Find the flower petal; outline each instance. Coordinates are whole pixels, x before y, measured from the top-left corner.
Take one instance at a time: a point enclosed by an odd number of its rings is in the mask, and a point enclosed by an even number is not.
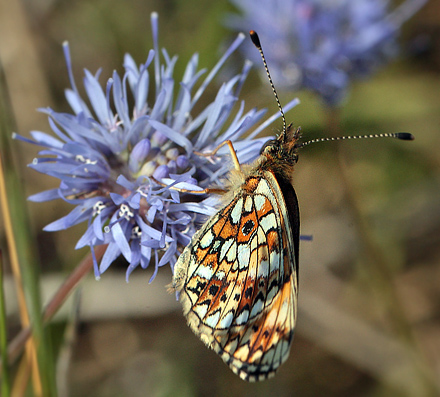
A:
[[[149,119],[149,123],[151,126],[169,139],[185,149],[187,153],[191,153],[193,150],[193,146],[190,140],[189,140],[166,125],[155,120]]]
[[[30,196],[28,198],[29,201],[38,202],[50,201],[52,200],[59,199],[60,197],[58,188],[54,189],[47,190]]]
[[[128,262],[131,262],[131,251],[125,235],[121,227],[120,223],[115,223],[111,228],[111,232],[116,244],[117,244],[121,252]]]

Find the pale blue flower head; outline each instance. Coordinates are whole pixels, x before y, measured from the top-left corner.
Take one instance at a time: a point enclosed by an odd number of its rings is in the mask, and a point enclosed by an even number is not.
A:
[[[312,90],[320,95],[327,106],[338,106],[346,95],[350,81],[355,78],[369,76],[381,65],[396,54],[396,45],[400,27],[409,18],[424,4],[427,0],[406,0],[393,11],[389,11],[389,0],[230,0],[241,10],[241,15],[230,15],[225,23],[232,28],[240,31],[253,29],[258,32],[275,83],[279,88],[294,89],[304,88]],[[247,46],[242,48],[247,58],[258,61],[259,53]]]
[[[153,261],[155,268],[152,280],[160,267],[169,264],[172,269],[180,252],[206,217],[214,213],[218,201],[217,197],[177,191],[173,187],[195,192],[216,185],[221,187],[231,166],[228,151],[224,146],[215,156],[201,156],[199,152],[210,152],[227,139],[233,142],[240,162],[247,163],[256,158],[262,145],[268,138],[253,138],[277,117],[273,117],[254,129],[266,111],[253,109],[245,113],[243,102],[238,103],[238,95],[250,69],[250,63],[246,62],[241,72],[220,86],[214,100],[208,100],[204,92],[223,64],[245,38],[240,34],[210,72],[198,69],[198,54],[192,55],[181,80],[177,85],[173,73],[178,57],[170,57],[166,51],[158,49],[158,16],[154,12],[151,16],[154,48],[149,52],[146,62],[138,66],[129,54],[125,56],[122,76],[115,71],[103,90],[99,80],[100,72],[93,74],[86,70],[83,82],[88,99],[82,100],[74,80],[68,45],[63,45],[71,86],[66,92],[66,98],[72,110],[72,114],[59,113],[51,109],[40,109],[49,116],[49,124],[56,137],[43,132],[31,131],[32,140],[16,134],[15,138],[45,147],[29,166],[39,172],[60,179],[60,187],[31,196],[30,200],[40,202],[61,198],[75,207],[70,213],[45,227],[45,231],[58,231],[86,221],[88,226],[75,248],[93,246],[109,244],[100,263],[94,258],[94,271],[97,278],[122,254],[128,263],[127,276],[138,266],[145,268]],[[291,108],[298,102],[292,101],[286,108]],[[196,103],[201,110],[193,111]]]

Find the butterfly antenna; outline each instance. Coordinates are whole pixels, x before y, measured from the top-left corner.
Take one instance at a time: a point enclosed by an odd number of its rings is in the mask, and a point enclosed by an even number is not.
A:
[[[259,51],[263,61],[264,67],[276,100],[283,122],[283,128],[282,133],[284,142],[287,138],[286,134],[287,126],[285,116],[282,107],[276,90],[271,77],[267,64],[261,45],[258,35],[255,31],[251,30],[249,33],[252,41]]]
[[[309,145],[313,143],[323,142],[330,141],[335,141],[355,139],[359,139],[382,138],[394,138],[404,140],[414,140],[414,136],[410,133],[402,132],[397,133],[391,133],[371,134],[352,136],[328,137],[313,139],[303,143],[299,143],[296,148],[301,148]]]
[[[402,132],[397,133],[391,133],[371,134],[351,136],[329,137],[313,139],[309,141],[302,143],[298,143],[296,147],[299,148],[315,143],[321,142],[346,140],[357,139],[384,138],[394,138],[402,140],[414,140],[414,136],[410,133]],[[258,35],[253,29],[249,32],[252,41],[259,51],[264,65],[265,70],[276,100],[283,122],[283,128],[282,133],[284,142],[287,138],[287,126],[284,112],[281,105],[278,95],[272,80],[262,48]]]

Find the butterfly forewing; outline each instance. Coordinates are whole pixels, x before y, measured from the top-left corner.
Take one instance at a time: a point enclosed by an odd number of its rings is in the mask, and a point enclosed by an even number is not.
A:
[[[193,330],[209,347],[213,348],[232,369],[244,379],[250,381],[264,379],[273,375],[279,365],[287,359],[296,319],[297,285],[297,256],[298,222],[299,216],[295,193],[289,182],[280,184],[272,171],[261,171],[257,169],[245,181],[231,201],[205,224],[194,237],[176,264],[173,285],[180,293],[180,298],[188,323]],[[294,208],[287,209],[284,193]],[[293,216],[288,213],[292,210],[297,213]]]

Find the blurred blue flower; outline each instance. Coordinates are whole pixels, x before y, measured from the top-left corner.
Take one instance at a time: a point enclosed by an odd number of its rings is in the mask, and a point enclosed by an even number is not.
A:
[[[304,88],[313,90],[320,95],[325,103],[330,106],[338,106],[346,95],[350,79],[370,75],[382,64],[396,54],[396,41],[401,25],[410,18],[427,0],[407,0],[390,13],[388,0],[231,0],[242,12],[242,16],[230,15],[225,22],[229,27],[240,31],[253,29],[258,32],[275,82],[277,86],[292,89]],[[249,59],[258,61],[259,55],[251,46],[241,48]]]
[[[14,133],[15,138],[45,147],[29,167],[61,180],[59,187],[29,197],[31,201],[42,202],[60,198],[76,206],[69,214],[44,227],[46,231],[58,231],[86,221],[89,225],[75,247],[91,246],[94,262],[94,272],[97,279],[121,253],[128,262],[127,277],[139,265],[145,269],[153,259],[155,267],[151,282],[161,267],[169,263],[173,270],[180,248],[185,247],[206,216],[215,213],[218,197],[179,192],[171,187],[194,191],[202,190],[213,185],[222,186],[224,178],[231,167],[228,160],[229,152],[224,146],[215,156],[201,156],[194,152],[210,152],[225,140],[232,140],[240,162],[246,163],[256,158],[262,145],[268,138],[253,139],[257,134],[279,116],[273,116],[244,138],[240,138],[263,117],[265,111],[253,109],[244,114],[243,101],[234,117],[230,114],[251,66],[247,61],[241,72],[220,87],[214,100],[196,114],[193,109],[200,101],[207,87],[230,55],[245,38],[240,34],[196,89],[196,84],[206,71],[198,69],[198,55],[194,54],[188,63],[181,82],[176,88],[172,72],[178,57],[171,57],[162,49],[163,64],[160,58],[158,47],[158,16],[154,12],[151,17],[154,47],[149,53],[146,62],[138,67],[130,55],[126,55],[124,61],[125,72],[121,78],[115,71],[103,90],[98,80],[100,72],[94,75],[85,70],[84,87],[91,107],[81,98],[74,80],[68,44],[63,44],[71,86],[65,94],[74,114],[58,113],[51,109],[40,109],[49,116],[49,123],[57,138],[43,132],[31,131],[32,140]],[[102,244],[109,244],[99,266],[95,257],[93,247]],[[297,104],[295,99],[287,105],[288,110]],[[154,93],[149,92],[152,84],[155,88]]]

